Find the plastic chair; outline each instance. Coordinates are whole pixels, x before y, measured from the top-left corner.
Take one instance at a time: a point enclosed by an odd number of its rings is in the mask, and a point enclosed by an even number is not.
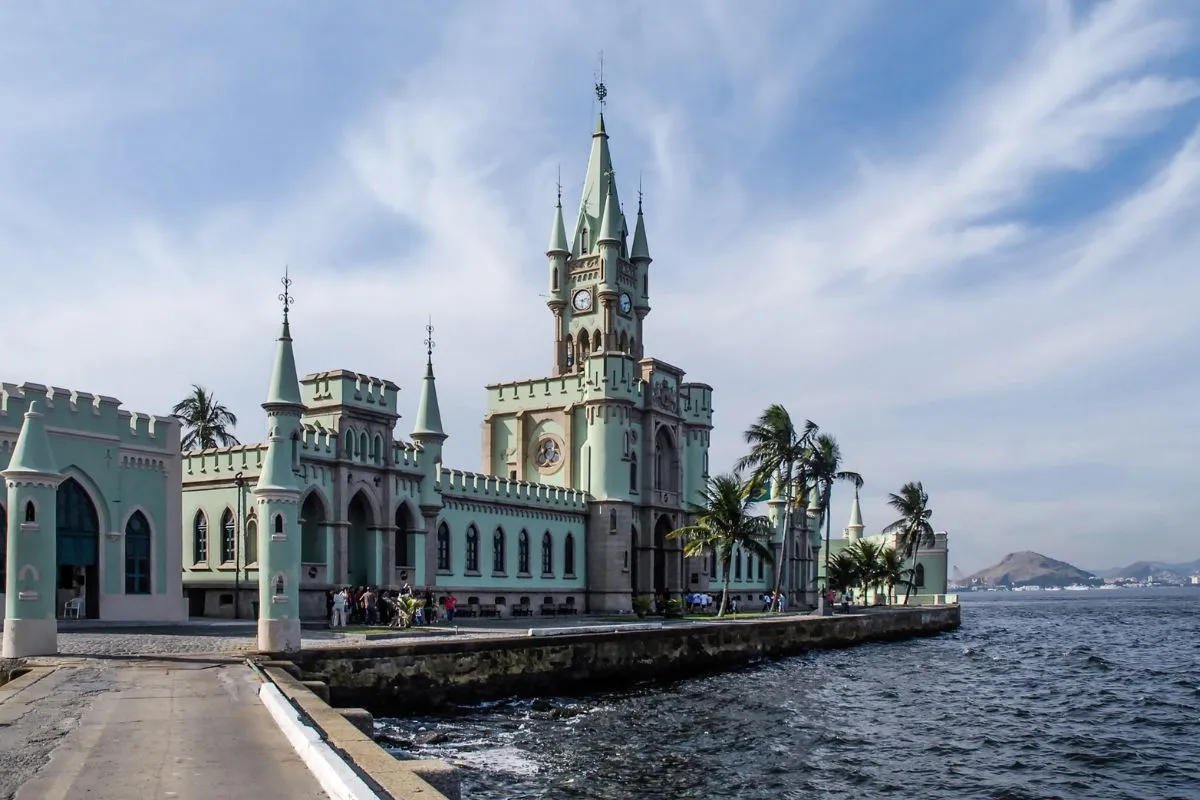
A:
[[[81,616],[83,605],[83,598],[79,597],[75,597],[67,601],[64,606],[63,615],[64,619],[73,618],[78,620]]]

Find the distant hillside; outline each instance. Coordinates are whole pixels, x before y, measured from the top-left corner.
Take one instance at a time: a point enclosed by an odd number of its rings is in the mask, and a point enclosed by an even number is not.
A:
[[[1191,562],[1175,564],[1155,561],[1140,561],[1124,567],[1104,571],[1098,574],[1107,579],[1123,579],[1141,581],[1152,579],[1157,582],[1178,583],[1186,583],[1190,575],[1200,572],[1200,560]]]
[[[988,585],[1059,587],[1075,584],[1090,584],[1099,582],[1095,575],[1069,564],[1032,551],[1024,551],[1009,554],[997,565],[980,571],[969,577],[966,582],[970,583]]]

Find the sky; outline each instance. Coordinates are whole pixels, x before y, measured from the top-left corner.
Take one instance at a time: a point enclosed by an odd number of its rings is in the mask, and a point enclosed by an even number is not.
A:
[[[967,574],[1027,548],[1095,570],[1143,559],[1182,561],[1200,557],[1200,424],[1200,5],[1193,2],[729,2],[655,0],[606,4],[437,2],[100,2],[0,4],[0,277],[6,296],[0,377],[114,395],[135,411],[164,414],[198,382],[239,415],[242,441],[263,439],[265,394],[279,322],[279,278],[286,264],[294,281],[293,331],[300,373],[342,368],[394,380],[402,387],[398,437],[410,431],[424,362],[425,323],[432,317],[448,465],[479,470],[486,384],[549,374],[553,339],[545,255],[560,168],[566,207],[578,203],[597,109],[593,86],[603,51],[607,126],[621,195],[628,205],[641,181],[652,263],[645,350],[715,388],[711,468],[725,471],[743,451],[742,431],[772,402],[836,435],[848,468],[863,474],[862,509],[868,531],[893,521],[886,496],[911,479],[924,482],[937,529],[950,531],[951,563]],[[851,490],[839,487],[832,498],[835,536],[848,519]]]

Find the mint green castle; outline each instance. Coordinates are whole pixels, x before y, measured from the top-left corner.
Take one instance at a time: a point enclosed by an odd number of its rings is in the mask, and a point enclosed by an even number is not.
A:
[[[684,525],[707,480],[714,391],[706,384],[685,381],[684,370],[645,354],[652,260],[640,194],[632,235],[620,202],[602,113],[594,133],[578,212],[568,225],[558,193],[546,254],[552,356],[547,377],[488,385],[480,473],[443,465],[445,440],[432,359],[432,327],[428,328],[427,362],[408,439],[398,437],[399,387],[390,381],[342,369],[298,376],[290,316],[290,279],[285,275],[282,318],[264,404],[268,437],[261,443],[184,453],[177,420],[125,412],[113,398],[30,384],[0,386],[0,464],[7,488],[0,510],[5,657],[55,653],[58,619],[75,617],[119,621],[175,621],[197,616],[257,618],[259,648],[280,653],[299,649],[302,620],[326,618],[326,592],[337,586],[428,587],[507,617],[518,610],[629,613],[634,597],[670,597],[714,591],[726,578],[714,557],[686,560],[670,532]],[[815,604],[822,516],[819,507],[789,514],[776,486],[767,506],[789,603]],[[776,584],[772,565],[737,552],[728,575],[735,600],[754,601]]]
[[[255,601],[265,618],[281,621],[325,617],[325,592],[337,585],[431,586],[506,615],[514,608],[566,607],[593,612],[628,612],[634,595],[674,595],[707,587],[709,563],[687,563],[667,533],[685,523],[686,511],[704,486],[712,421],[712,388],[684,381],[684,370],[646,355],[644,325],[650,306],[650,250],[640,198],[632,235],[620,203],[602,114],[594,134],[578,213],[568,228],[559,196],[546,253],[553,356],[547,377],[487,386],[481,474],[444,466],[441,449],[449,434],[442,426],[432,359],[429,354],[409,440],[397,439],[398,386],[390,381],[345,370],[312,373],[298,380],[286,315],[267,403],[269,442],[185,454],[183,466],[184,578],[191,614],[206,615],[253,614]],[[236,592],[238,585],[251,587],[265,571],[271,575],[271,598]],[[271,547],[285,540],[299,549],[264,552],[263,524],[271,526]],[[298,607],[291,607],[289,588],[298,585]]]

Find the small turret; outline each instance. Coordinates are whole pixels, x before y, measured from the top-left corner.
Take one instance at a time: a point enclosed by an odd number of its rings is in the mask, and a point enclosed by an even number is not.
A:
[[[550,287],[547,303],[556,314],[566,305],[568,291],[567,282],[567,260],[570,255],[570,247],[566,234],[561,202],[561,185],[560,185],[547,255],[550,274]]]
[[[648,266],[652,259],[649,252],[644,220],[641,197],[639,191],[639,200],[633,240],[630,256],[631,261],[640,268]]]
[[[619,247],[621,243],[621,235],[622,227],[620,223],[620,210],[616,197],[614,177],[610,169],[607,179],[608,185],[602,218],[597,241],[598,245],[615,245]]]
[[[2,652],[4,658],[50,655],[57,653],[56,591],[58,572],[55,540],[57,504],[57,488],[64,478],[59,472],[51,449],[39,403],[33,400],[29,405],[8,466],[2,473],[7,487],[7,572],[5,590],[5,613]]]
[[[442,446],[448,436],[443,429],[432,362],[432,351],[434,347],[433,332],[431,321],[426,327],[427,337],[425,341],[427,352],[427,365],[417,409],[412,438],[422,449],[421,461],[427,463],[427,479],[422,482],[421,491],[421,505],[435,505],[434,486],[440,472],[442,460]]]
[[[851,542],[860,540],[864,526],[862,520],[858,490],[856,489],[851,511],[849,523],[845,529],[844,534],[846,539]]]

